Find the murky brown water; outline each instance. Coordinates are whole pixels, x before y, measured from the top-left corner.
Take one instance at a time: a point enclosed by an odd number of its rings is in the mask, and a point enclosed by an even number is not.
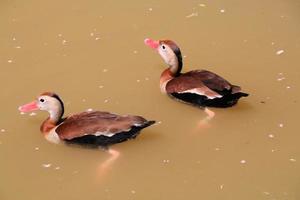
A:
[[[178,199],[268,199],[293,200],[300,199],[300,137],[297,125],[299,112],[300,42],[300,2],[295,0],[236,1],[232,0],[212,1],[184,1],[180,2],[160,1],[73,1],[5,1],[0,2],[0,52],[1,116],[0,123],[0,200],[29,199],[33,200],[72,199],[143,199],[147,200]],[[21,115],[17,110],[18,106],[29,101],[41,92],[49,90],[56,91],[65,100],[67,113],[79,112],[89,108],[111,111],[122,114],[128,113],[142,115],[149,119],[155,119],[162,122],[145,130],[136,140],[113,146],[121,152],[121,156],[100,180],[96,174],[97,165],[109,157],[105,152],[50,144],[39,134],[39,127],[46,114],[39,112],[35,116]],[[240,86],[252,96],[242,99],[237,107],[226,109],[214,109],[216,116],[205,129],[196,129],[197,122],[205,116],[203,111],[171,100],[159,92],[159,77],[165,65],[158,55],[143,44],[145,37],[174,39],[179,45],[185,56],[185,70],[203,68],[217,72]]]

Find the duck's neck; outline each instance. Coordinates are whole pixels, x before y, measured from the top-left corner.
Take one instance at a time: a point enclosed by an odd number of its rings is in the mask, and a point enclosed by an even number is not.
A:
[[[183,64],[182,59],[181,53],[179,49],[178,51],[174,51],[175,56],[173,58],[169,64],[168,63],[169,67],[169,71],[170,71],[172,76],[174,77],[179,76],[182,69]]]
[[[166,91],[166,84],[172,79],[176,77],[174,75],[170,68],[167,68],[166,71],[165,69],[161,75],[160,80],[160,87],[162,92],[165,93]]]
[[[63,114],[64,114],[64,108],[62,103],[61,103],[59,104],[51,109],[51,110],[47,112],[49,112],[49,116],[42,124],[40,128],[41,132],[45,134],[47,133],[56,126],[60,123],[61,123]]]

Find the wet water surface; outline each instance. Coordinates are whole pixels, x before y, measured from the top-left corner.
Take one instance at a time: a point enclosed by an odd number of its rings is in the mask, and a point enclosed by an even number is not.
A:
[[[145,199],[149,200],[174,199],[280,199],[293,200],[300,199],[300,137],[297,125],[299,110],[300,2],[291,0],[259,1],[186,1],[178,2],[160,1],[51,1],[45,2],[33,0],[25,1],[5,1],[0,2],[0,82],[1,86],[0,153],[0,200],[29,199],[33,200],[72,199]],[[42,91],[56,91],[65,102],[67,114],[79,112],[90,108],[122,114],[135,114],[159,121],[157,125],[144,130],[138,139],[112,146],[122,154],[108,171],[100,176],[97,172],[98,166],[110,156],[105,151],[51,144],[45,140],[39,130],[40,125],[47,115],[41,112],[20,115],[16,107],[30,101]],[[225,109],[212,109],[217,115],[207,126],[199,128],[198,123],[206,116],[202,110],[171,100],[159,92],[159,76],[165,66],[159,55],[144,45],[143,41],[147,36],[156,39],[168,38],[177,42],[184,56],[184,71],[200,68],[211,70],[223,76],[232,82],[241,86],[250,96],[241,100],[236,107]]]

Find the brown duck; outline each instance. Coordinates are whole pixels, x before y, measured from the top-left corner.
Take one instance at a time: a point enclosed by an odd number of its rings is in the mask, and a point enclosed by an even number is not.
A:
[[[160,55],[168,66],[168,68],[161,73],[160,82],[160,87],[162,91],[172,97],[184,102],[201,107],[230,107],[236,104],[240,98],[248,96],[248,93],[241,92],[241,88],[239,86],[233,85],[220,76],[212,72],[205,70],[195,70],[184,73],[181,73],[183,65],[181,52],[176,43],[170,40],[160,40],[156,41],[151,39],[145,39],[145,44],[150,47],[156,50]],[[212,115],[213,112],[207,110],[208,114]]]

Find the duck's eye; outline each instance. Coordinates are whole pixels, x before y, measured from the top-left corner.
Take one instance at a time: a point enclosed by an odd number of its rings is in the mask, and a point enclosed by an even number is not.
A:
[[[162,49],[166,49],[165,45],[162,45]]]
[[[45,103],[45,101],[42,97],[39,101],[43,103],[44,101]]]

